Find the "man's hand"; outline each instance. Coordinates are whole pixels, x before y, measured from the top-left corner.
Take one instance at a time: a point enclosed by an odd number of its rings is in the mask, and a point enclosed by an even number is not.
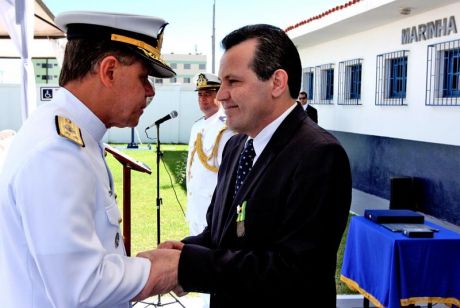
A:
[[[160,243],[158,246],[159,249],[171,249],[182,250],[184,243],[183,243],[179,241],[167,241]]]
[[[166,293],[178,287],[178,266],[180,254],[180,250],[174,249],[155,249],[138,253],[136,257],[141,257],[149,259],[151,262],[150,274],[148,280],[143,289],[134,299],[136,301],[142,300],[154,295]]]

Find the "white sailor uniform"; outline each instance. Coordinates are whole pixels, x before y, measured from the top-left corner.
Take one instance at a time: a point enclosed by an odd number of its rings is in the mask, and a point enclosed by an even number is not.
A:
[[[187,219],[189,223],[190,231],[191,236],[201,233],[206,225],[206,213],[212,197],[217,181],[217,172],[221,162],[223,148],[228,140],[235,133],[226,127],[225,121],[226,117],[222,107],[218,112],[206,119],[202,119],[198,121],[192,126],[189,144],[186,175],[187,191]]]
[[[54,100],[35,111],[17,134],[6,159],[3,171],[0,176],[0,307],[130,307],[129,301],[142,290],[149,276],[150,263],[147,259],[126,257],[119,225],[120,215],[114,195],[112,179],[103,156],[102,140],[107,128],[91,111],[66,89],[60,88]],[[60,136],[57,131],[56,116],[63,121],[60,133],[69,137]]]

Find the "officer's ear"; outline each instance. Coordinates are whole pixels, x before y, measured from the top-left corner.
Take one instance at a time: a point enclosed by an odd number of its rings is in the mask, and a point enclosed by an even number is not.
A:
[[[104,57],[100,62],[97,69],[101,82],[107,87],[111,87],[113,86],[114,78],[114,72],[116,68],[119,64],[119,62],[115,56],[113,56],[109,55],[109,56]]]

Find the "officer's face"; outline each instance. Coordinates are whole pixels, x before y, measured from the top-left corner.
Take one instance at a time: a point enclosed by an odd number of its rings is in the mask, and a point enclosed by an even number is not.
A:
[[[213,90],[199,90],[198,93],[198,98],[200,110],[202,111],[206,119],[207,118],[208,118],[217,112],[219,108],[219,103],[216,98],[216,95],[217,91]]]
[[[152,85],[148,79],[148,68],[143,62],[137,61],[130,65],[125,65],[117,66],[113,74],[114,81],[113,94],[113,102],[111,115],[112,125],[110,126],[123,127],[133,127],[137,125],[145,107],[147,106],[147,97],[153,97],[155,93]]]

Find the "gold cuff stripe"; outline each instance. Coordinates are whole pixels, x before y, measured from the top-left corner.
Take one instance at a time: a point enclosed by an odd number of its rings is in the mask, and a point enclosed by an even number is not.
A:
[[[143,49],[146,50],[154,55],[159,58],[160,56],[160,50],[142,41],[125,36],[116,34],[112,34],[111,36],[111,40],[121,42],[135,46]]]

